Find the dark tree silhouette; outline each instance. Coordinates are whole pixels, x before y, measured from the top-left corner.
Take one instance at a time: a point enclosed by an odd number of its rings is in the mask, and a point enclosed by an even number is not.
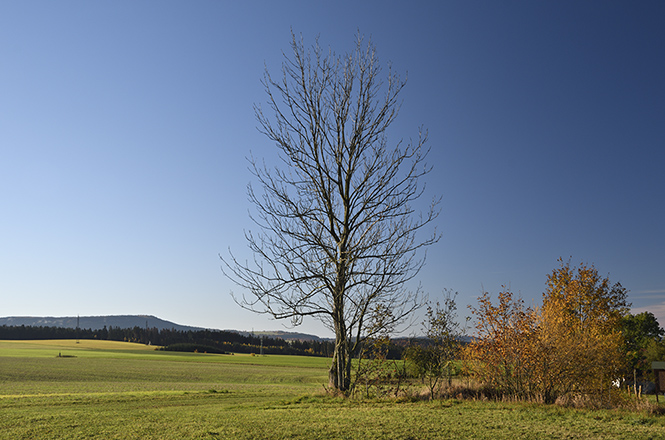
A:
[[[388,144],[386,133],[399,111],[398,96],[406,83],[389,69],[385,80],[381,80],[381,71],[374,46],[358,37],[355,51],[342,57],[321,49],[318,43],[308,50],[301,40],[292,35],[291,56],[285,56],[280,79],[274,79],[267,70],[263,80],[272,117],[255,107],[261,130],[278,148],[283,167],[272,168],[250,157],[251,168],[261,188],[258,194],[250,184],[247,195],[258,213],[251,217],[259,229],[259,233],[245,232],[246,238],[254,257],[252,262],[239,262],[230,251],[228,257],[222,257],[224,273],[248,293],[233,298],[243,307],[281,319],[291,319],[296,326],[307,316],[316,317],[334,331],[336,342],[330,374],[330,387],[346,392],[351,387],[351,356],[365,339],[400,324],[418,305],[418,290],[408,291],[404,285],[416,276],[425,262],[419,251],[437,242],[440,237],[432,227],[423,239],[420,232],[437,218],[439,199],[434,199],[425,213],[416,212],[411,204],[423,194],[421,179],[432,169],[424,163],[428,150],[424,147],[427,135],[421,131],[416,142]]]

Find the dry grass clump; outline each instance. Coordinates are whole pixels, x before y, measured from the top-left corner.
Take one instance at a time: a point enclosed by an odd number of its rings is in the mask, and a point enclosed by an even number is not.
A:
[[[645,396],[638,397],[618,389],[613,389],[603,394],[593,394],[571,393],[558,397],[554,403],[554,405],[570,408],[583,409],[618,409],[644,413],[648,415],[665,415],[665,404],[651,401]],[[428,387],[424,387],[414,390],[411,394],[412,400],[450,399],[480,401],[490,401],[511,403],[524,402],[540,404],[547,404],[543,396],[533,395],[528,397],[512,395],[502,393],[491,387],[471,381],[460,381],[451,385],[446,384],[437,388],[433,397]]]
[[[645,413],[649,415],[665,415],[665,405],[654,402],[647,399],[643,397],[637,398],[633,395],[631,395],[626,397],[622,405],[618,406],[620,408]]]

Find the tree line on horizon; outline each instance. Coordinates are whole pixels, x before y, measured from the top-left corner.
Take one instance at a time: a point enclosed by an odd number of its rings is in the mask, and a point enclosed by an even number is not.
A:
[[[327,340],[288,340],[278,337],[270,337],[251,334],[247,335],[237,332],[222,330],[187,330],[148,328],[137,326],[126,328],[115,326],[105,326],[101,329],[79,328],[48,326],[15,326],[1,325],[0,330],[0,340],[33,340],[78,339],[103,340],[138,343],[155,346],[167,351],[193,351],[213,353],[254,353],[315,356],[332,357],[335,342]],[[425,338],[410,337],[390,339],[385,350],[386,359],[396,360],[401,358],[408,347],[414,345],[429,345],[430,341]],[[354,359],[364,355],[365,351],[359,350],[353,354]]]
[[[131,342],[173,349],[177,351],[195,351],[249,353],[280,354],[322,356],[330,356],[333,350],[333,343],[329,341],[287,340],[265,336],[247,335],[229,331],[219,330],[186,330],[147,328],[136,326],[132,328],[123,328],[110,326],[99,329],[82,329],[45,326],[12,326],[2,325],[0,329],[0,340],[38,340],[61,339],[90,339]]]

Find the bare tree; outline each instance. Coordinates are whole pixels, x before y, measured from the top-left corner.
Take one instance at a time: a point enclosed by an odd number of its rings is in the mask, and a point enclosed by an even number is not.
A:
[[[322,50],[317,42],[311,49],[306,49],[302,40],[292,34],[291,56],[285,55],[280,79],[274,79],[266,69],[263,82],[272,116],[268,117],[258,105],[255,110],[261,131],[276,144],[283,167],[272,168],[250,156],[250,167],[262,190],[259,194],[249,184],[248,197],[258,212],[251,217],[261,232],[245,231],[245,237],[254,256],[253,262],[240,262],[230,251],[221,270],[248,293],[234,299],[243,307],[281,319],[291,319],[296,326],[307,316],[318,318],[335,333],[335,348],[329,375],[330,386],[339,391],[348,391],[351,384],[351,357],[363,340],[400,324],[418,305],[418,289],[409,292],[404,285],[417,275],[425,261],[419,250],[437,242],[439,237],[434,227],[423,240],[418,233],[437,219],[439,199],[434,199],[425,214],[417,211],[410,205],[423,194],[424,186],[418,181],[431,170],[424,161],[428,151],[424,148],[426,133],[420,133],[417,141],[389,146],[385,133],[399,112],[398,96],[405,83],[389,69],[386,80],[379,79],[381,71],[373,44],[365,44],[359,36],[354,52],[343,56]]]

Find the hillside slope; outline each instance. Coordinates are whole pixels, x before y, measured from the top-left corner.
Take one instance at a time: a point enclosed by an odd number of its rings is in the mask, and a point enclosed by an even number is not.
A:
[[[141,327],[156,328],[160,330],[169,329],[173,329],[181,331],[196,330],[200,330],[203,328],[181,325],[149,315],[112,315],[110,316],[91,316],[69,317],[10,317],[0,318],[0,325],[15,326],[53,327],[72,328],[77,328],[77,319],[79,328],[96,330],[105,327],[113,327],[126,328]]]

